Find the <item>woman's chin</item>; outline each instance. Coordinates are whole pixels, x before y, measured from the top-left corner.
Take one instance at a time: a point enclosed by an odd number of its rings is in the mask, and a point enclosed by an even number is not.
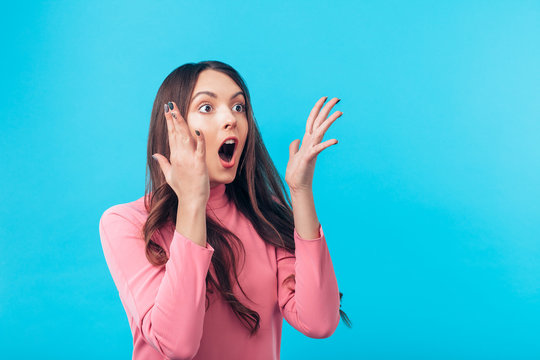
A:
[[[231,172],[231,174],[221,174],[221,175],[217,177],[213,177],[210,182],[210,186],[212,187],[216,186],[220,184],[229,184],[233,182],[235,178],[236,173]]]

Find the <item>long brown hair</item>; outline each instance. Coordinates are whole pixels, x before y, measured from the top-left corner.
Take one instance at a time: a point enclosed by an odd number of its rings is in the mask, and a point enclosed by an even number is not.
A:
[[[177,68],[167,76],[158,90],[152,110],[147,149],[147,164],[144,203],[149,214],[142,230],[146,246],[146,257],[154,266],[163,266],[168,260],[165,250],[151,239],[156,230],[170,222],[175,222],[178,205],[177,195],[168,184],[157,162],[151,158],[152,154],[159,153],[170,159],[170,153],[167,128],[162,106],[169,101],[175,101],[181,114],[185,119],[191,100],[191,96],[199,75],[203,70],[212,69],[228,75],[241,89],[245,95],[248,126],[247,138],[234,182],[226,185],[225,194],[234,203],[239,211],[249,219],[259,236],[266,242],[294,254],[295,246],[293,235],[294,223],[291,202],[283,183],[265,147],[253,114],[249,92],[242,78],[237,71],[227,64],[217,61],[204,61],[197,63],[187,63]],[[223,227],[206,214],[207,242],[215,249],[211,261],[218,279],[215,279],[209,271],[206,277],[207,292],[213,293],[215,288],[229,304],[240,321],[254,334],[259,328],[260,317],[258,313],[240,303],[232,292],[232,274],[241,291],[247,296],[238,282],[236,267],[236,256],[239,251],[245,252],[241,241],[234,233]],[[340,309],[340,314],[346,325],[350,327],[350,322],[346,314]],[[283,282],[294,281],[294,273]],[[148,203],[149,192],[151,196]]]

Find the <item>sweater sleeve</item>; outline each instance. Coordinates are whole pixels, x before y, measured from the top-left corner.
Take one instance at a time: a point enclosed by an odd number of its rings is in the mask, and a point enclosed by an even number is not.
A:
[[[206,277],[214,250],[209,244],[205,247],[196,244],[175,230],[169,251],[169,258],[165,266],[154,266],[147,259],[145,253],[145,244],[141,234],[143,224],[125,209],[117,205],[106,210],[100,220],[99,228],[102,246],[106,261],[124,307],[129,317],[133,318],[134,325],[139,328],[146,341],[165,357],[173,359],[192,359],[199,349],[205,313]]]
[[[319,237],[315,239],[302,239],[294,229],[295,255],[281,248],[276,248],[278,271],[278,300],[280,309],[283,316],[290,325],[307,336],[314,338],[326,338],[332,335],[339,323],[339,292],[336,278],[324,235],[321,225],[319,225]],[[282,282],[292,274],[295,274],[295,281]]]

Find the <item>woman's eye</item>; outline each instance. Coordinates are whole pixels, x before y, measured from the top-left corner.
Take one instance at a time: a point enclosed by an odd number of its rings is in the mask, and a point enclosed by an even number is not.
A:
[[[245,105],[243,104],[237,104],[233,107],[239,112],[243,112],[245,109]],[[238,110],[238,107],[240,107],[240,110]]]
[[[199,110],[204,109],[208,109],[207,111],[201,111],[203,112],[207,112],[211,111],[207,108],[211,108],[212,107],[208,104],[206,104],[202,105],[199,109]]]

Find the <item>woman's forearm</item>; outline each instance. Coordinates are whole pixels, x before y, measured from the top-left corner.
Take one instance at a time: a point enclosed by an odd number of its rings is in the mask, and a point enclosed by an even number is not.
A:
[[[301,237],[305,239],[315,239],[319,237],[319,223],[316,212],[315,207],[313,193],[311,190],[307,191],[295,192],[291,191],[291,201],[293,209],[294,220],[295,228],[298,234]]]
[[[207,236],[206,231],[206,204],[198,203],[183,203],[178,206],[176,225],[176,231],[183,235],[198,245],[206,248],[206,240]]]

